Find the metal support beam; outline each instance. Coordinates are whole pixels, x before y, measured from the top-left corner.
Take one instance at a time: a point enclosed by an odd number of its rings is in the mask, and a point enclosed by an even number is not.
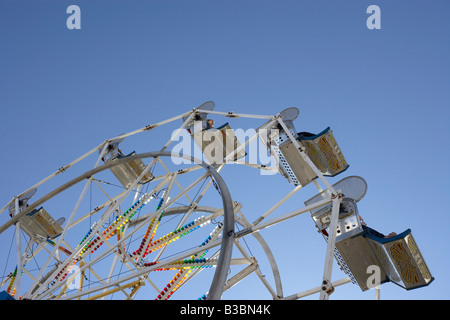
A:
[[[336,240],[336,230],[338,221],[340,204],[342,200],[342,193],[333,198],[333,202],[331,218],[330,224],[328,229],[329,233],[327,244],[323,276],[322,284],[322,288],[320,296],[320,300],[327,300],[334,289],[331,285],[331,281],[332,271],[334,256],[334,252]]]
[[[322,286],[319,286],[302,292],[300,292],[286,297],[282,300],[295,300],[314,294],[318,293],[322,291]],[[351,282],[351,279],[347,277],[336,281],[334,281],[330,284],[334,287],[340,286]]]
[[[16,286],[15,294],[19,299],[20,297],[21,278],[22,272],[22,256],[21,247],[20,226],[20,219],[16,224],[16,243],[17,265],[17,271],[15,281],[15,288]],[[19,200],[17,197],[15,200],[15,209],[16,214],[19,213]]]

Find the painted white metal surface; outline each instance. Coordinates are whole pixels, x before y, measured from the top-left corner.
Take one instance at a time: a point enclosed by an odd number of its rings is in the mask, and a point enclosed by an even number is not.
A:
[[[174,269],[187,270],[186,275],[177,277],[173,286],[183,286],[194,279],[205,265],[218,269],[211,280],[210,298],[219,299],[223,291],[237,285],[252,273],[256,274],[273,299],[297,299],[320,291],[320,299],[328,299],[334,287],[350,282],[348,278],[335,282],[331,280],[336,237],[333,231],[328,238],[324,261],[317,261],[318,265],[323,265],[323,279],[316,279],[319,286],[295,295],[284,296],[278,267],[269,245],[259,231],[325,205],[333,204],[329,230],[335,230],[338,223],[339,206],[342,199],[341,190],[331,184],[311,160],[296,139],[292,122],[298,115],[298,108],[289,108],[276,115],[257,115],[215,111],[211,101],[204,106],[104,141],[96,147],[16,196],[1,209],[0,213],[15,203],[15,215],[6,223],[0,227],[1,234],[14,225],[19,231],[21,218],[39,205],[44,204],[80,182],[85,181],[85,185],[65,224],[62,234],[56,240],[55,245],[49,248],[42,243],[36,252],[48,255],[40,270],[27,287],[21,287],[23,278],[28,272],[26,264],[30,259],[22,259],[24,253],[19,236],[16,240],[17,276],[9,278],[12,286],[16,286],[16,298],[44,299],[84,299],[93,294],[100,299],[108,294],[122,292],[127,300],[133,298],[143,284],[149,283],[162,298],[169,298],[174,291],[157,283],[149,275],[160,269]],[[167,124],[182,120],[182,124],[162,147],[161,152],[166,151],[169,147],[191,123],[197,114],[205,118],[210,115],[221,116],[229,119],[246,118],[267,121],[258,128],[265,130],[278,127],[283,129],[284,139],[289,139],[298,151],[298,156],[307,163],[318,179],[314,183],[320,192],[324,190],[320,198],[303,207],[267,220],[265,219],[303,187],[299,185],[259,216],[251,225],[238,207],[225,203],[223,208],[218,208],[203,220],[195,222],[185,230],[189,231],[226,216],[225,212],[230,210],[244,229],[235,233],[233,220],[224,221],[223,227],[210,240],[196,248],[174,254],[169,258],[159,260],[175,241],[181,241],[172,234],[161,238],[159,243],[152,238],[144,238],[142,247],[151,249],[161,246],[155,261],[144,260],[145,250],[136,255],[124,251],[124,244],[145,229],[166,210],[168,217],[176,213],[176,200],[186,197],[192,205],[181,210],[178,214],[184,214],[177,228],[182,227],[193,212],[202,207],[200,201],[207,194],[207,190],[218,181],[220,176],[212,177],[212,172],[220,171],[226,164],[258,138],[267,143],[267,138],[262,136],[260,130],[227,156],[221,166],[216,166],[192,182],[186,187],[181,187],[181,178],[202,168],[198,163],[180,171],[169,169],[159,156],[155,156],[136,179],[126,189],[115,194],[107,194],[108,200],[99,202],[97,208],[86,211],[82,216],[77,215],[82,201],[86,199],[90,184],[95,183],[100,187],[100,180],[95,177],[103,171],[126,162],[125,158],[99,167],[102,157],[111,142],[118,142],[137,134],[150,131]],[[170,197],[159,209],[130,223],[124,221],[116,233],[106,230],[119,239],[113,243],[103,229],[115,215],[117,211],[124,212],[124,220],[131,219],[132,213],[122,209],[129,196],[134,196],[134,204],[138,198],[145,202],[164,188]],[[93,169],[42,196],[28,207],[19,211],[18,198],[43,185],[56,176],[64,175],[72,170],[74,166],[97,151],[99,155]],[[257,258],[248,255],[238,239],[254,235],[269,259],[275,282],[275,289],[259,271]],[[66,272],[76,264],[81,274],[89,272],[99,278],[99,285],[87,287],[80,285],[76,291],[67,292],[67,282],[54,280]],[[104,212],[97,219],[78,248],[70,246],[66,234],[94,216],[98,212]],[[145,174],[158,164],[165,168],[166,173],[154,176],[152,190],[139,197],[142,192],[140,182]],[[103,252],[91,257],[83,248],[96,236],[105,249]],[[107,270],[107,276],[104,280],[96,273],[104,258],[111,254],[115,258]],[[188,192],[209,178],[197,201],[189,197]],[[201,255],[212,248],[220,248],[220,254],[204,260],[189,258]],[[128,270],[127,274],[113,278],[115,268],[119,263]],[[263,170],[267,168],[256,163],[234,161],[234,163]],[[244,265],[244,268],[228,277],[228,265]],[[72,254],[64,258],[59,249],[64,244]],[[245,258],[232,258],[233,246],[243,254]],[[135,154],[129,159],[145,159],[147,154]],[[278,149],[278,161],[282,161],[283,155]],[[222,182],[221,193],[225,192],[227,186]],[[56,258],[56,268],[49,271]],[[25,265],[25,272],[22,276],[21,265]],[[293,175],[289,182],[295,183]],[[156,226],[148,229],[155,232]],[[2,285],[8,284],[3,280]]]

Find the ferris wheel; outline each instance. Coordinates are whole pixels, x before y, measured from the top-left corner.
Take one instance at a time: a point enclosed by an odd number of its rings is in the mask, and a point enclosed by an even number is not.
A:
[[[275,115],[258,115],[216,111],[214,103],[209,101],[185,113],[106,140],[91,150],[16,196],[0,210],[0,235],[11,240],[9,255],[1,259],[2,270],[10,270],[1,276],[0,298],[41,300],[64,299],[68,300],[125,299],[174,299],[182,291],[193,299],[220,299],[224,292],[244,282],[249,275],[255,274],[271,299],[296,299],[318,292],[321,299],[328,299],[337,286],[349,283],[357,285],[364,291],[371,288],[371,283],[393,282],[408,290],[427,285],[432,282],[433,278],[409,229],[395,236],[385,237],[364,225],[356,205],[366,195],[366,180],[356,176],[346,177],[331,186],[327,178],[343,174],[349,166],[330,128],[317,134],[296,131],[294,122],[298,115],[298,108],[288,108]],[[324,239],[323,277],[317,281],[317,287],[291,295],[284,295],[278,264],[268,242],[259,231],[304,213],[310,214],[316,227]],[[239,199],[233,199],[227,185],[227,177],[220,174],[228,164],[236,164],[279,176],[294,188],[252,222],[248,221]],[[317,187],[317,195],[306,201],[304,207],[273,217],[268,216],[310,182]],[[169,128],[170,136],[165,144],[156,149],[135,151],[127,142],[140,135],[155,141],[161,141],[161,128]],[[243,129],[248,139],[240,137],[240,131],[232,128],[232,121],[237,118],[260,121],[257,127]],[[252,144],[257,141],[265,147],[273,162],[262,162],[252,155]],[[337,281],[331,280],[334,260],[347,276]],[[263,257],[255,256],[244,243],[251,236]],[[267,260],[271,271],[271,279],[262,274],[259,267],[260,260]],[[367,269],[372,265],[378,268],[378,279],[368,281]],[[211,117],[224,120],[223,124],[217,127]],[[141,297],[142,288],[152,288]]]

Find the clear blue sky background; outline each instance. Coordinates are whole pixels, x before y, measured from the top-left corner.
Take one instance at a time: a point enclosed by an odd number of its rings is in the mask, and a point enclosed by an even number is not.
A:
[[[359,203],[359,210],[368,224],[383,232],[401,232],[410,227],[436,281],[428,287],[408,292],[392,284],[382,285],[382,299],[449,299],[449,226],[450,59],[450,2],[443,0],[421,1],[348,0],[344,1],[197,1],[23,1],[1,0],[0,5],[0,139],[3,152],[1,163],[0,204],[5,205],[12,197],[99,144],[104,140],[187,111],[208,100],[215,100],[217,110],[259,114],[275,114],[287,107],[299,107],[300,115],[295,123],[298,131],[318,132],[328,126],[332,128],[350,166],[346,173],[330,180],[336,181],[348,175],[361,175],[369,184],[368,195]],[[325,245],[307,216],[299,216],[288,234],[279,225],[262,232],[278,257],[286,296],[316,286],[321,279]],[[249,169],[248,177],[232,170],[224,176],[234,199],[243,203],[251,222],[292,188],[280,175],[262,178]],[[362,293],[356,286],[347,285],[338,289],[331,298],[374,299],[374,291]],[[367,7],[376,3],[381,9],[381,30],[370,30],[366,27]],[[81,30],[68,30],[66,9],[71,3],[81,7]],[[226,298],[264,298],[258,291],[248,287]],[[311,185],[293,199],[300,206],[314,191]],[[156,137],[162,147],[169,136]],[[6,254],[6,246],[0,246],[0,258]],[[344,276],[340,271],[335,271],[334,280]]]

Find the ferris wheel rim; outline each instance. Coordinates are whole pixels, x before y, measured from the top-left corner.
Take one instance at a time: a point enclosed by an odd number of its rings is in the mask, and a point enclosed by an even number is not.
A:
[[[219,257],[216,268],[207,297],[210,300],[217,300],[221,298],[227,277],[227,271],[230,265],[234,236],[234,217],[233,202],[229,190],[221,176],[214,167],[192,156],[182,155],[168,151],[154,151],[134,155],[111,162],[106,163],[88,171],[58,187],[31,204],[0,227],[0,234],[16,223],[20,218],[67,189],[103,171],[115,166],[134,160],[139,159],[163,157],[175,157],[189,160],[193,163],[201,166],[214,178],[220,191],[220,195],[222,199],[224,223]]]

